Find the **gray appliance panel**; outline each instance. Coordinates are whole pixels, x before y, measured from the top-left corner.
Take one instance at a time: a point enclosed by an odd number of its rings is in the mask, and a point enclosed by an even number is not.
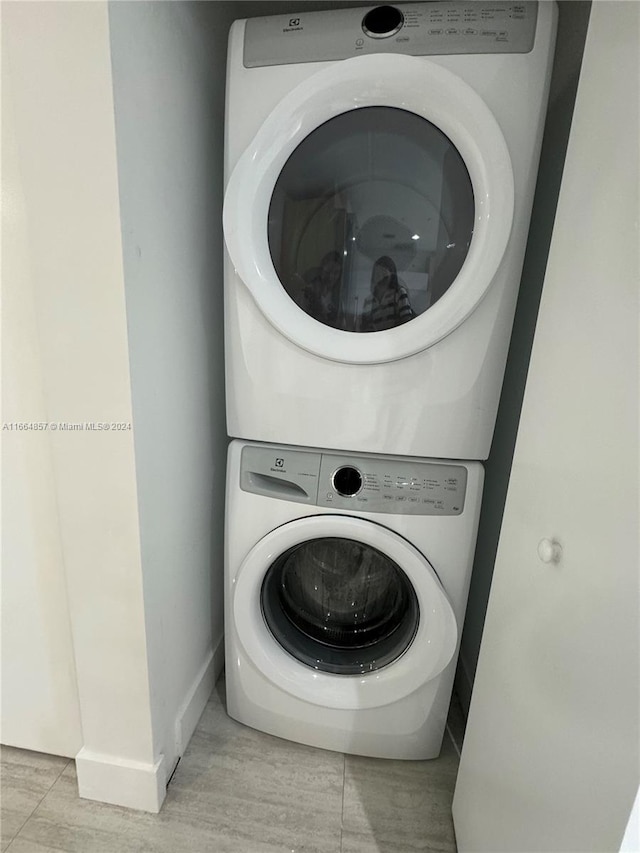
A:
[[[413,459],[370,457],[366,455],[336,454],[294,450],[279,447],[245,446],[242,453],[240,486],[245,491],[270,497],[360,513],[385,513],[411,515],[459,515],[463,512],[467,480],[467,469],[462,465],[420,461]],[[340,495],[334,486],[334,474],[345,467],[355,469],[362,479],[361,487],[351,496]]]
[[[244,45],[244,64],[247,68],[263,66],[347,59],[354,56],[381,53],[417,55],[435,55],[517,53],[528,53],[534,44],[537,15],[537,0],[524,0],[518,3],[511,0],[442,0],[438,2],[401,3],[393,4],[405,17],[400,30],[388,36],[370,37],[363,29],[363,17],[376,6],[253,18],[247,20]]]
[[[379,512],[410,515],[458,515],[463,511],[467,477],[467,470],[463,466],[421,462],[413,460],[334,456],[322,454],[317,505],[361,512]],[[353,466],[362,476],[362,487],[356,495],[346,497],[339,495],[334,486],[334,473],[345,466]]]

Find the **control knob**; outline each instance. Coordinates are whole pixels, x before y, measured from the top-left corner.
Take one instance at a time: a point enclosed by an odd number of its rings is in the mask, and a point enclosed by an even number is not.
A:
[[[395,7],[390,5],[384,5],[376,7],[368,12],[365,16],[362,23],[362,28],[365,34],[373,38],[386,38],[392,36],[400,30],[404,22],[404,17],[401,11]]]
[[[362,489],[363,481],[362,475],[358,469],[352,466],[344,466],[336,470],[332,478],[333,486],[336,492],[343,497],[353,497]]]

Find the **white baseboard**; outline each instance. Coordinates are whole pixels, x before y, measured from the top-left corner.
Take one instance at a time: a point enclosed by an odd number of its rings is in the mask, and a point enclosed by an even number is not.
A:
[[[175,740],[176,754],[179,758],[183,755],[212,692],[215,684],[222,671],[224,663],[224,638],[221,637],[213,650],[211,650],[199,671],[188,693],[185,701],[178,712],[175,725]]]
[[[92,752],[83,747],[75,758],[77,772],[79,793],[80,797],[88,799],[155,813],[159,812],[166,793],[166,772],[164,755],[155,764],[125,760],[120,758]]]
[[[76,760],[79,794],[83,798],[155,813],[159,812],[165,797],[168,778],[173,771],[178,758],[182,756],[191,738],[224,665],[224,640],[222,636],[214,649],[210,650],[195,679],[177,715],[174,729],[175,743],[175,757],[161,755],[155,764],[132,761],[114,756],[95,753],[83,747],[77,755]]]

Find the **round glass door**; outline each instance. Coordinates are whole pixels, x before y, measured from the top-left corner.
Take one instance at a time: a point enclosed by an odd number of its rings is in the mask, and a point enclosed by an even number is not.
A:
[[[462,78],[426,59],[387,53],[342,60],[314,73],[278,101],[233,166],[227,182],[223,215],[225,241],[232,265],[231,286],[245,285],[265,319],[291,342],[320,357],[346,363],[373,364],[404,358],[429,348],[456,329],[473,312],[493,282],[511,235],[514,207],[513,173],[508,148],[496,119],[479,95]]]
[[[456,279],[467,255],[473,233],[475,207],[472,184],[465,163],[450,139],[432,123],[410,111],[391,107],[366,107],[340,114],[319,126],[298,145],[286,162],[276,182],[269,207],[268,234],[270,253],[277,274],[289,297],[310,316],[328,326],[350,332],[377,332],[407,323],[436,303]]]
[[[418,629],[419,609],[416,594],[407,576],[391,558],[372,546],[352,539],[326,537],[308,540],[289,548],[272,563],[263,581],[260,598],[263,617],[272,635],[289,654],[313,669],[336,674],[353,675],[377,670],[396,660],[408,649]]]

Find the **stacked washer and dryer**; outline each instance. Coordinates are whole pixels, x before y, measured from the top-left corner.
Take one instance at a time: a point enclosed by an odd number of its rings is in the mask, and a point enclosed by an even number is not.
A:
[[[369,756],[418,759],[438,756],[446,721],[470,581],[483,485],[482,461],[488,457],[500,393],[529,224],[547,100],[557,15],[554,3],[446,0],[236,20],[231,30],[228,55],[224,224],[227,424],[230,437],[227,482],[225,578],[226,685],[229,715],[251,727],[302,743]]]

